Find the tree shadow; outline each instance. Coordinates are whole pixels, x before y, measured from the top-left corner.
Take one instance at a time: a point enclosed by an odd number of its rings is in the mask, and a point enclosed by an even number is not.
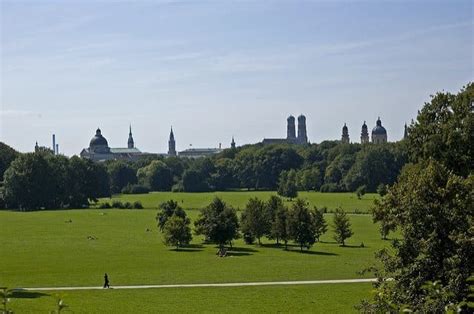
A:
[[[369,248],[369,246],[365,245],[364,246],[356,245],[340,245],[338,246],[342,248],[357,249],[362,249]]]
[[[227,256],[229,257],[236,256],[234,257],[243,256],[248,256],[253,255],[252,253],[242,252],[235,252],[229,251],[231,252],[227,252]]]
[[[15,289],[9,293],[9,297],[11,298],[20,299],[33,299],[47,296],[51,296],[48,294],[38,292],[30,291],[29,291],[21,289]]]
[[[304,254],[311,255],[328,256],[338,256],[338,254],[334,253],[326,252],[316,251],[302,250],[304,251],[298,250],[286,250],[289,252]]]
[[[228,251],[233,252],[241,252],[254,253],[259,251],[257,250],[252,248],[236,247],[232,247],[234,248],[229,248]]]
[[[273,249],[285,249],[285,245],[281,243],[279,244],[274,243],[272,244],[262,244],[261,247]],[[287,247],[288,249],[293,248],[299,248],[299,246],[294,244],[287,244]]]

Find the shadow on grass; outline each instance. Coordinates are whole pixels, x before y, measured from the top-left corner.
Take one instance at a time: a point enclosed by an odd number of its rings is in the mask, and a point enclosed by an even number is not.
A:
[[[339,247],[344,248],[357,249],[361,249],[370,248],[366,245],[362,246],[358,245],[344,245],[346,246],[339,245]]]
[[[304,250],[302,251],[298,249],[299,250],[292,249],[290,249],[286,251],[295,253],[311,255],[328,256],[337,256],[339,255],[335,253],[325,252],[316,251]]]
[[[50,295],[48,294],[38,292],[28,291],[19,289],[17,290],[13,290],[9,295],[10,298],[21,299],[32,299],[48,296]]]
[[[252,248],[237,247],[233,247],[232,249],[229,248],[227,252],[227,255],[230,256],[245,256],[254,255],[252,254],[258,252],[259,251]]]

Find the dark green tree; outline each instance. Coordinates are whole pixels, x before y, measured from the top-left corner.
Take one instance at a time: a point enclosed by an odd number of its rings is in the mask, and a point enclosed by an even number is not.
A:
[[[290,198],[296,198],[298,194],[297,189],[296,174],[295,170],[290,170],[289,172],[285,171],[281,173],[278,186],[278,195]]]
[[[314,227],[316,239],[319,243],[320,237],[327,232],[328,228],[328,226],[326,222],[322,211],[321,211],[316,208],[314,208],[314,213],[313,211],[314,219]]]
[[[241,216],[241,229],[243,234],[247,234],[257,239],[260,246],[261,244],[261,238],[265,235],[270,233],[271,227],[271,218],[268,214],[268,212],[264,202],[257,198],[250,198]]]
[[[107,169],[110,179],[110,188],[112,193],[120,193],[124,187],[128,185],[132,185],[137,183],[137,178],[136,171],[129,165],[123,161],[112,161],[107,164]]]
[[[184,218],[175,214],[173,214],[166,222],[164,225],[163,230],[164,243],[168,246],[175,246],[177,251],[179,248],[189,244],[192,239],[190,224],[190,220],[185,216]]]
[[[288,219],[288,232],[290,237],[300,246],[301,252],[305,246],[309,250],[316,241],[316,237],[314,215],[310,210],[307,202],[301,199],[297,199],[289,212]]]
[[[351,237],[353,234],[350,223],[349,218],[345,212],[340,208],[337,208],[334,214],[333,221],[334,234],[334,238],[336,242],[342,244],[342,246],[345,246],[345,240]]]
[[[173,180],[171,173],[171,171],[166,164],[162,161],[158,160],[154,160],[148,165],[138,170],[137,175],[139,182],[143,185],[148,187],[152,190],[157,191],[171,191]]]
[[[0,181],[3,181],[3,177],[4,173],[8,168],[13,161],[14,160],[19,156],[19,153],[15,150],[9,146],[2,142],[0,142]]]
[[[167,221],[170,217],[174,215],[181,218],[186,219],[186,212],[180,207],[176,201],[172,200],[167,200],[169,201],[164,202],[159,205],[159,211],[156,217],[157,224],[160,231],[163,231],[165,225]]]
[[[231,244],[232,240],[237,239],[239,235],[239,222],[235,209],[229,206],[219,198],[215,198],[208,206],[202,209],[198,218],[195,222],[195,234],[205,236],[206,240],[218,244],[222,248],[227,244]]]
[[[275,214],[275,218],[272,224],[271,229],[271,235],[273,239],[276,239],[278,245],[279,241],[283,241],[286,251],[288,242],[290,238],[288,221],[289,217],[289,212],[287,206],[279,206]]]

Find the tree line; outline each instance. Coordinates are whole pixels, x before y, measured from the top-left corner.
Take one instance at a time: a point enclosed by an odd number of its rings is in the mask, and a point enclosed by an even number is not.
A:
[[[210,204],[201,210],[198,218],[194,223],[194,234],[204,236],[205,242],[217,244],[222,250],[226,245],[232,247],[233,241],[242,237],[247,244],[253,244],[256,240],[258,245],[262,245],[261,239],[265,237],[275,241],[277,245],[283,244],[286,250],[290,240],[300,247],[301,252],[305,248],[309,250],[328,230],[328,225],[322,212],[315,208],[311,209],[306,201],[298,198],[289,209],[278,196],[273,196],[266,202],[256,198],[250,198],[239,218],[235,209],[219,198],[215,198]],[[171,200],[160,204],[160,210],[156,217],[157,225],[163,236],[164,244],[178,248],[184,247],[190,243],[192,239],[191,222],[186,213],[176,201]],[[353,235],[349,218],[343,210],[339,209],[334,213],[333,225],[334,229],[334,239],[344,247],[345,241]]]

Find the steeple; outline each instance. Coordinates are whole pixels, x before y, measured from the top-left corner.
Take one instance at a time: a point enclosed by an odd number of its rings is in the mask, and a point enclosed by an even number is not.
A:
[[[128,142],[128,147],[129,149],[134,148],[134,142],[132,134],[131,125],[130,123],[129,130],[129,135],[128,140],[127,144]]]
[[[37,141],[36,140],[35,148],[35,152],[38,152],[39,150],[39,146]]]
[[[344,143],[349,143],[350,141],[349,137],[348,128],[345,122],[344,125],[342,129],[342,135],[341,142]]]
[[[407,139],[408,137],[408,128],[406,123],[405,122],[404,129],[404,134],[403,139]]]
[[[362,144],[367,143],[369,143],[369,137],[368,128],[366,124],[366,122],[365,120],[362,126],[361,135],[361,142]]]
[[[172,127],[171,126],[170,137],[169,135],[169,140],[168,145],[169,143],[168,155],[171,156],[175,156],[177,155],[176,150],[176,144]]]
[[[232,137],[231,148],[234,149],[236,148],[236,144],[233,135]]]

